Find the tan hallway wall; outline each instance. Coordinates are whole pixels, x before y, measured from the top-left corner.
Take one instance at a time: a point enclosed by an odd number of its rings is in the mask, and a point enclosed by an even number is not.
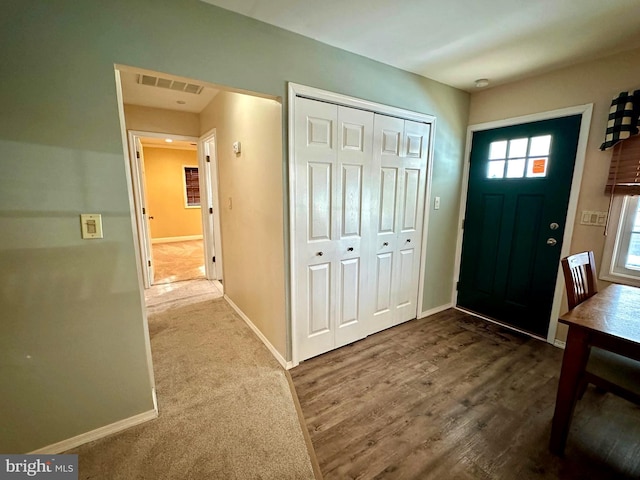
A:
[[[198,167],[197,150],[183,150],[168,148],[159,148],[144,146],[145,179],[148,216],[154,218],[149,220],[151,239],[158,239],[202,235],[202,220],[200,207],[187,207],[185,201],[184,166]]]
[[[584,171],[578,204],[578,212],[585,210],[607,211],[609,198],[604,192],[611,156],[610,152],[600,152],[599,147],[604,138],[609,108],[612,98],[622,91],[640,88],[640,49],[573,66],[503,86],[499,86],[472,94],[469,118],[469,125],[589,103],[595,104],[587,148]],[[599,267],[604,244],[603,227],[581,226],[577,215],[570,252],[593,250]],[[566,339],[566,326],[560,324],[556,336],[560,340]]]
[[[202,134],[216,127],[219,181],[219,190],[224,270],[225,293],[253,322],[279,352],[286,352],[285,277],[284,238],[282,136],[282,106],[278,101],[229,92],[220,92],[200,115]],[[232,149],[232,143],[241,141],[242,152],[237,156]]]
[[[126,128],[130,130],[160,133],[169,133],[177,135],[191,136],[198,137],[200,132],[199,115],[195,113],[170,110],[126,104],[124,108]]]

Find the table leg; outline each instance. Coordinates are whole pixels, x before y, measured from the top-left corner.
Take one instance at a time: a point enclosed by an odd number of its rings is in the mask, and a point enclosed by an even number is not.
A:
[[[588,334],[585,330],[570,325],[566,344],[559,382],[550,440],[550,450],[555,454],[559,455],[563,454],[568,434],[582,376],[588,360],[589,348]]]

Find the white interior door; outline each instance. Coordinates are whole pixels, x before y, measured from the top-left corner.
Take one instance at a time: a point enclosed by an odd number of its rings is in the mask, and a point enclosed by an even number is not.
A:
[[[137,210],[138,224],[140,225],[139,238],[142,251],[143,274],[145,286],[147,288],[154,284],[154,268],[152,256],[151,236],[145,189],[145,174],[144,153],[140,138],[134,135],[132,144],[134,150],[133,155],[133,159],[134,170],[133,174],[134,184],[134,191]]]
[[[203,236],[205,256],[206,278],[212,280],[218,280],[222,285],[223,279],[221,237],[221,231],[219,209],[216,140],[215,133],[201,138],[200,143],[202,153],[200,164],[203,173],[200,177],[200,189],[205,195],[201,195],[203,224]]]
[[[369,333],[373,333],[413,318],[417,316],[418,291],[426,177],[427,150],[430,125],[377,114],[375,118],[374,133],[373,177],[379,179],[374,185],[371,193],[372,201],[371,229],[375,240],[372,261],[372,272],[368,289],[372,296],[368,313],[371,318]]]
[[[294,150],[295,154],[296,249],[295,272],[297,286],[296,311],[299,355],[303,360],[367,336],[363,322],[363,303],[367,274],[363,259],[368,250],[368,222],[363,220],[363,212],[369,211],[369,200],[365,192],[369,190],[373,124],[373,113],[305,99],[296,98]]]
[[[402,163],[399,172],[397,237],[396,241],[398,262],[395,274],[396,288],[394,325],[415,318],[418,312],[418,290],[421,260],[420,255],[421,251],[425,203],[426,171],[430,126],[426,124],[406,120],[404,127]]]

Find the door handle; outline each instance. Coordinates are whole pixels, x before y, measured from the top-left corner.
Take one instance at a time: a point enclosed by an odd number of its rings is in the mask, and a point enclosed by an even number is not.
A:
[[[389,245],[389,243],[388,242],[384,242],[383,245],[383,247],[385,247]]]
[[[154,216],[149,216],[149,218],[148,216],[149,220],[154,219]]]
[[[546,242],[547,245],[551,246],[555,246],[557,244],[557,240],[554,238],[548,238]]]
[[[355,249],[353,247],[349,247],[347,250],[347,251],[351,252]]]
[[[315,254],[318,256],[323,256],[323,252],[321,251],[320,251]]]

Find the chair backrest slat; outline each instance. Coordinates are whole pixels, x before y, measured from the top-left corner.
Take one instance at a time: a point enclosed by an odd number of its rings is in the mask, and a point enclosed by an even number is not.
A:
[[[597,293],[597,281],[594,255],[592,251],[588,251],[568,256],[561,260],[565,281],[568,303],[570,309]]]

